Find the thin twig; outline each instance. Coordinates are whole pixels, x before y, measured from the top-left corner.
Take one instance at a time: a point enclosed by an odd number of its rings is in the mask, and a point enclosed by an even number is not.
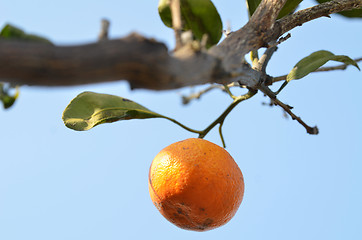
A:
[[[217,84],[213,84],[202,90],[198,92],[194,93],[191,94],[187,96],[183,95],[182,98],[182,102],[184,105],[189,104],[192,100],[196,99],[200,99],[202,95],[214,89],[219,89],[223,91],[225,91],[225,87],[222,85]],[[235,82],[228,84],[227,87],[240,87],[240,85],[238,82]]]
[[[280,81],[286,80],[287,76],[288,75],[281,75],[283,76],[273,77],[272,82],[273,83]]]
[[[268,64],[272,56],[277,49],[277,47],[275,46],[268,48],[260,58],[257,64],[256,65],[258,66],[255,66],[257,70],[261,71],[261,72],[265,73],[266,71],[267,64]]]
[[[182,102],[184,105],[189,104],[192,100],[196,99],[200,99],[201,96],[206,93],[214,89],[218,89],[217,88],[222,90],[225,88],[221,85],[215,84],[213,84],[202,90],[196,93],[193,93],[187,96],[183,95],[182,98]]]
[[[286,36],[282,37],[281,36],[277,42],[277,46],[278,45],[289,39],[291,36],[291,35],[289,32]]]
[[[182,48],[182,40],[181,36],[182,32],[182,26],[181,13],[180,0],[171,0],[170,6],[172,18],[172,26],[174,30],[175,35],[176,45],[175,50],[180,48],[181,46]]]
[[[101,22],[101,30],[98,36],[98,39],[99,41],[108,40],[109,34],[110,21],[106,19],[102,19]]]
[[[314,71],[312,72],[322,72],[338,70],[344,70],[351,64],[342,64],[338,65],[330,67],[321,67]],[[272,83],[279,82],[277,81],[282,81],[286,80],[288,75],[281,75],[283,76],[273,77],[272,79]],[[359,62],[362,61],[362,58],[358,58],[354,59],[355,62]]]
[[[319,132],[317,126],[313,127],[311,127],[305,123],[302,119],[294,114],[291,110],[292,108],[284,103],[277,99],[276,95],[266,86],[264,85],[262,85],[258,88],[271,99],[273,103],[283,108],[283,109],[286,113],[290,115],[290,117],[294,120],[296,120],[306,129],[307,133],[314,135],[317,135]]]

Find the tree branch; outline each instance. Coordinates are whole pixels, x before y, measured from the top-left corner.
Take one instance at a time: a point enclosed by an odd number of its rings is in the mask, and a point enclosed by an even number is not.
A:
[[[237,68],[246,54],[253,50],[263,47],[267,47],[269,42],[277,39],[281,35],[278,29],[275,25],[275,21],[286,0],[262,0],[262,1],[246,25],[237,31],[230,34],[228,36],[224,41],[210,49],[210,53],[223,59],[223,65],[227,71],[232,71],[232,69]]]
[[[253,50],[268,46],[270,42],[275,42],[284,32],[313,19],[328,14],[361,6],[361,0],[348,0],[334,1],[301,11],[277,21],[276,17],[287,0],[263,0],[247,24],[239,30],[230,34],[224,41],[208,50],[194,49],[187,44],[171,54],[163,43],[134,34],[118,40],[104,40],[96,43],[77,46],[53,46],[48,44],[0,40],[0,81],[18,84],[49,86],[68,86],[122,80],[127,80],[133,88],[141,88],[159,90],[173,89],[188,86],[209,83],[217,83],[228,84],[232,82],[239,82],[247,87],[255,89],[265,75],[259,70],[253,70],[249,64],[242,63],[245,54]]]
[[[311,134],[312,135],[317,135],[319,132],[317,126],[313,127],[311,127],[304,122],[301,118],[297,116],[291,111],[292,107],[289,106],[280,101],[276,96],[267,86],[261,85],[259,88],[263,93],[269,97],[274,104],[280,106],[292,119],[297,121],[306,129],[307,133]]]
[[[327,2],[305,9],[298,11],[295,13],[285,17],[277,21],[277,26],[278,24],[281,30],[280,35],[284,34],[294,28],[312,20],[322,17],[327,17],[331,14],[353,9],[357,9],[362,7],[362,0],[336,0]]]
[[[127,79],[133,88],[164,89],[169,89],[192,85],[196,83],[202,84],[214,80],[217,75],[222,79],[222,73],[218,72],[217,59],[201,53],[195,54],[191,52],[185,53],[182,59],[171,56],[164,44],[148,39],[136,34],[132,34],[122,39],[116,40],[106,40],[96,43],[84,45],[67,47],[36,43],[17,41],[0,41],[0,81],[13,82],[20,84],[50,86],[64,86],[86,84]]]

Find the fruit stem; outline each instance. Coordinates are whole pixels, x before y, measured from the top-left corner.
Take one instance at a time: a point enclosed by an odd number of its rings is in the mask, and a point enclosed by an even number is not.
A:
[[[225,141],[223,136],[222,131],[223,122],[219,124],[219,133],[223,146],[223,148],[227,148],[226,147]]]
[[[233,99],[233,101],[222,114],[207,127],[203,130],[197,130],[190,128],[186,126],[174,119],[166,116],[160,115],[160,117],[164,118],[178,125],[186,130],[190,132],[199,134],[198,138],[204,138],[209,132],[211,130],[218,124],[219,124],[219,132],[222,143],[224,148],[226,147],[224,139],[222,132],[222,128],[224,121],[227,116],[233,109],[235,107],[241,102],[250,98],[254,96],[257,92],[257,90],[251,89],[249,89],[248,93],[245,94],[240,96],[234,96],[230,93]]]
[[[241,102],[250,98],[254,96],[257,92],[257,90],[249,89],[248,93],[247,93],[243,95],[232,98],[234,99],[232,103],[229,106],[216,120],[212,122],[209,126],[199,133],[199,138],[204,138],[210,130],[218,124],[220,124],[219,133],[224,146],[225,148],[225,144],[221,129],[224,121],[227,116],[233,109],[235,107]]]

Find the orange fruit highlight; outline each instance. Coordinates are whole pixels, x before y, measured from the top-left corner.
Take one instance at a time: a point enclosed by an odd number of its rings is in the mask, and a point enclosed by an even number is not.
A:
[[[155,206],[166,219],[177,226],[184,229],[198,231],[204,231],[216,228],[225,224],[234,216],[242,201],[244,192],[244,182],[242,173],[234,160],[226,150],[219,146],[206,140],[197,138],[191,138],[186,140],[174,143],[165,148],[157,154],[152,163],[149,172],[149,190],[151,198]]]

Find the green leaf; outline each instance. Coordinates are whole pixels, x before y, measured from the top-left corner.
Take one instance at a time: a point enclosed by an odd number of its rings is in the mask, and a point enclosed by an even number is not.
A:
[[[302,78],[310,73],[315,71],[326,63],[331,60],[341,62],[347,65],[351,65],[355,66],[359,71],[360,69],[357,63],[352,59],[347,56],[343,55],[335,55],[328,51],[322,50],[313,53],[299,61],[288,74],[285,82],[281,86],[275,94],[279,94],[290,81]]]
[[[3,104],[4,109],[7,109],[11,107],[15,102],[16,98],[15,96],[5,95],[6,96],[1,96],[1,100]]]
[[[13,87],[7,86],[3,83],[0,83],[0,101],[2,102],[4,109],[7,109],[11,107],[15,102],[19,95],[19,91],[18,87],[15,88],[15,92],[14,94],[10,94],[10,91],[14,89]]]
[[[47,43],[51,44],[51,42],[47,39],[43,37],[38,36],[33,34],[28,34],[26,33],[22,30],[12,25],[8,24],[1,30],[0,35],[0,39],[12,39],[28,41],[37,42]]]
[[[348,65],[352,65],[359,69],[358,64],[352,59],[347,56],[341,55],[335,55],[328,51],[322,50],[313,53],[299,61],[294,67],[288,75],[286,81],[288,82],[295,79],[299,79],[318,69],[318,68],[322,66],[330,60],[335,61],[341,62]]]
[[[259,5],[261,1],[262,0],[247,0],[246,2],[249,14],[249,16],[252,16],[255,11]]]
[[[159,2],[158,9],[159,15],[162,21],[167,27],[172,28],[172,16],[170,6],[170,0],[160,0]],[[185,29],[183,30],[189,30],[184,26]]]
[[[362,8],[358,8],[360,9],[355,9],[347,11],[343,11],[338,13],[336,13],[345,17],[352,18],[362,18]],[[322,3],[327,2],[332,0],[315,0],[319,3]]]
[[[79,131],[88,130],[99,124],[105,123],[109,123],[121,120],[156,118],[167,118],[150,110],[128,99],[112,95],[95,93],[93,92],[83,92],[73,99],[64,111],[62,119],[67,127]]]
[[[184,29],[182,30],[191,30],[194,36],[197,40],[201,41],[205,33],[208,37],[207,48],[218,43],[222,35],[223,28],[221,19],[219,14],[213,3],[209,0],[180,0],[181,15]],[[160,0],[159,3],[158,9],[161,19],[166,26],[172,28],[172,17],[170,7],[170,0]]]
[[[284,6],[281,10],[277,18],[279,19],[295,11],[295,10],[298,6],[302,0],[287,0],[287,1]],[[256,9],[259,5],[261,1],[262,0],[248,0],[246,1],[249,13],[249,16],[252,16]]]
[[[281,10],[277,18],[279,19],[291,13],[293,13],[298,6],[302,1],[303,0],[288,0],[284,6]]]

